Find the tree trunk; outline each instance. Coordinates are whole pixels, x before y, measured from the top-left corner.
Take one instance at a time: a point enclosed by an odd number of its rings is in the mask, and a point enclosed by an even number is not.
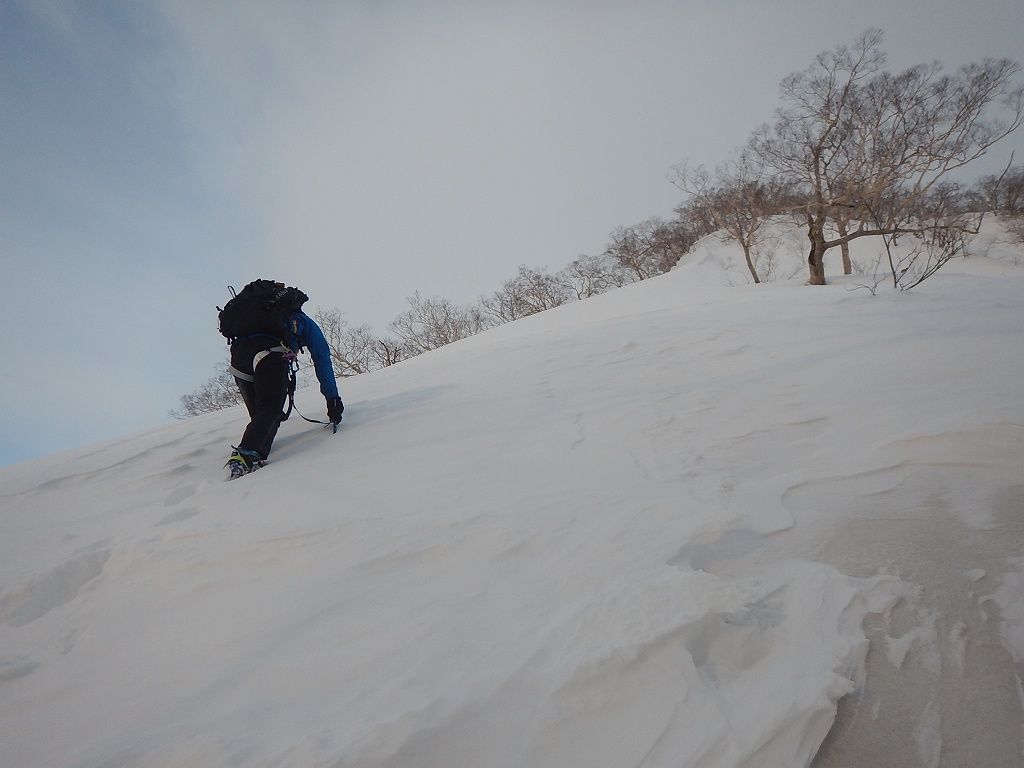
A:
[[[755,284],[759,284],[761,281],[755,267],[752,259],[750,246],[745,242],[741,241],[741,243],[748,268]]]
[[[826,285],[823,264],[825,238],[824,237],[823,224],[819,221],[809,220],[808,237],[811,243],[808,257],[809,277],[808,283],[812,285]]]
[[[852,264],[850,256],[849,244],[845,240],[840,244],[841,250],[844,275],[852,275]],[[841,238],[845,238],[848,234],[847,223],[841,220],[837,222],[838,232]]]

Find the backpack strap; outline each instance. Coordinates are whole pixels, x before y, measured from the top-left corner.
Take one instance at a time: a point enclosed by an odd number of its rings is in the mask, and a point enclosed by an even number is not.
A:
[[[258,333],[249,334],[244,336],[234,337],[227,339],[228,346],[232,346],[235,342],[241,342],[260,337],[273,339],[279,342],[283,341],[276,335],[263,332],[256,332]]]
[[[333,426],[335,434],[337,430],[337,425],[330,422],[326,422],[309,418],[303,415],[294,404],[294,395],[297,383],[298,364],[293,355],[285,358],[289,361],[287,385],[287,408],[282,414],[282,422],[287,420],[293,410],[304,420],[310,423],[323,425],[329,427]],[[273,351],[285,354],[293,352],[288,347],[280,345],[257,353],[254,357],[252,367],[254,372],[260,362]],[[248,374],[229,365],[227,371],[239,379],[250,382],[255,380],[254,375]]]
[[[291,352],[289,348],[282,345],[278,345],[269,349],[258,352],[254,355],[252,366],[254,371],[260,362],[269,355],[274,352],[281,353]]]
[[[229,365],[227,369],[227,372],[235,377],[235,378],[252,383],[255,379],[253,375],[245,373]]]
[[[274,352],[285,353],[292,351],[283,345],[279,345],[268,349],[259,351],[254,355],[251,367],[254,372],[259,363],[269,355]],[[249,374],[229,365],[227,371],[237,378],[249,382],[254,382],[255,378],[253,374]],[[291,379],[290,389],[294,391],[294,374],[292,374]]]

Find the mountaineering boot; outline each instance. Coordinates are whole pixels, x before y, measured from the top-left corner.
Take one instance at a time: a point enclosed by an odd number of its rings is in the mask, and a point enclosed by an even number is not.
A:
[[[265,462],[257,452],[244,449],[234,448],[234,451],[229,458],[225,465],[230,471],[229,479],[235,479],[251,472],[263,466]]]

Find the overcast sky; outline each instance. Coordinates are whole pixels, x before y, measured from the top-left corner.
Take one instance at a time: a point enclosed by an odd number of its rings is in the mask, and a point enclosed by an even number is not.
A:
[[[531,2],[366,1],[362,2],[2,0],[0,8],[0,243],[6,354],[0,355],[0,465],[162,424],[179,398],[213,376],[225,353],[214,308],[226,300],[228,286],[267,276],[305,288],[313,306],[339,307],[353,324],[369,323],[382,334],[414,290],[467,303],[495,289],[522,264],[560,268],[579,255],[603,250],[609,231],[653,215],[670,216],[680,197],[665,175],[681,159],[714,166],[778,107],[778,81],[871,26],[883,28],[892,70],[937,58],[950,69],[989,55],[1024,59],[1022,0],[703,1]],[[987,174],[1007,161],[1011,149],[1024,161],[1024,136],[1019,132],[975,169]]]

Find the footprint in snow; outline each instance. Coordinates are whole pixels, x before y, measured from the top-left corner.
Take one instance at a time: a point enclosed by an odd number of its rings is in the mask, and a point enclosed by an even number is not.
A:
[[[162,526],[186,520],[196,516],[201,513],[202,509],[196,506],[192,506],[183,509],[177,510],[168,514],[155,524],[158,526]]]
[[[0,620],[12,626],[23,626],[47,614],[52,610],[72,601],[90,582],[99,577],[111,553],[110,547],[100,546],[81,551],[55,567],[3,593],[0,597]]]
[[[35,669],[39,667],[39,663],[33,659],[23,656],[15,656],[11,657],[0,657],[0,684],[8,682],[31,674]]]

